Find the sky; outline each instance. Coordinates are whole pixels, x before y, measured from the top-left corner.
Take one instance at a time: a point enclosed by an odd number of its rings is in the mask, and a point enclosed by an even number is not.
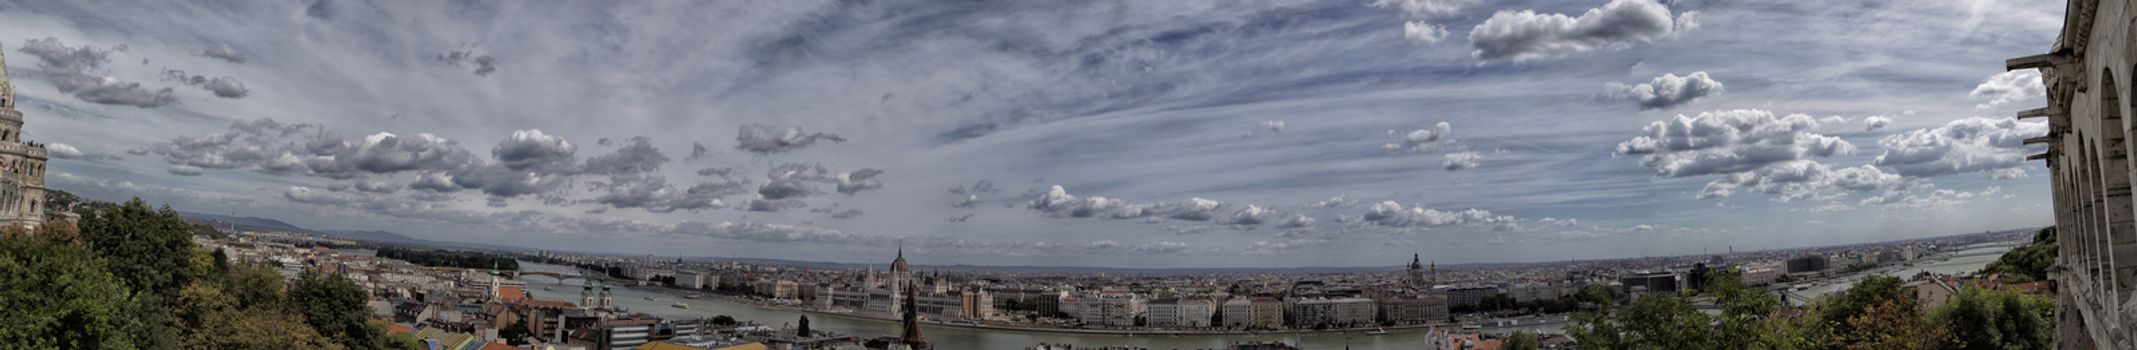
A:
[[[1546,261],[1676,255],[1858,243],[2051,225],[2047,174],[2021,139],[2047,133],[2044,122],[2011,120],[2012,113],[2045,105],[2037,72],[2003,72],[2003,59],[2047,52],[2062,23],[2061,3],[1980,0],[1812,1],[969,1],[225,1],[151,2],[0,0],[0,51],[27,122],[24,138],[49,144],[48,186],[103,200],[138,198],[195,212],[276,218],[309,228],[390,231],[417,238],[569,251],[882,263],[901,246],[916,263],[1136,267],[1386,266],[1406,263],[1413,253],[1439,263]]]

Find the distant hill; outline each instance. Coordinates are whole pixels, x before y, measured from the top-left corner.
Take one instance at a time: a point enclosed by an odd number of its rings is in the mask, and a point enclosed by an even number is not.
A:
[[[362,240],[388,242],[420,242],[424,240],[417,239],[391,232],[374,230],[322,230],[321,234],[355,240]]]
[[[241,229],[261,231],[276,231],[305,233],[358,241],[401,245],[446,247],[464,249],[496,250],[507,251],[532,251],[528,248],[471,243],[425,240],[387,231],[373,230],[355,230],[311,229],[268,218],[234,216],[180,211],[179,215],[190,222],[207,223],[220,227],[233,224]]]
[[[219,227],[227,225],[235,225],[242,229],[249,229],[263,231],[284,231],[325,234],[274,219],[253,217],[242,217],[181,211],[177,213],[189,222],[214,224]]]

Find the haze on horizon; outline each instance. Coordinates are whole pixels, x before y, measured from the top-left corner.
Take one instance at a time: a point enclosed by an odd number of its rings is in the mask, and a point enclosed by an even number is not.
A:
[[[2013,112],[2043,106],[2037,72],[2003,73],[2003,59],[2042,52],[2060,30],[2062,9],[2010,1],[1477,1],[1465,0],[977,2],[953,4],[925,1],[396,2],[389,6],[361,1],[104,3],[0,0],[0,46],[28,124],[25,139],[50,143],[49,187],[110,201],[138,197],[187,211],[275,218],[311,228],[384,230],[424,239],[581,251],[881,263],[898,244],[920,264],[1146,267],[1386,266],[1419,254],[1441,263],[1615,258],[1858,243],[2050,225],[2047,176],[2022,139],[2047,133],[2045,123],[2012,121]]]

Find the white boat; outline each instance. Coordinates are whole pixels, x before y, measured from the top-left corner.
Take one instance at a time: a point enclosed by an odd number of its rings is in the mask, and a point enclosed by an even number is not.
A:
[[[1390,333],[1383,328],[1377,328],[1373,331],[1368,331],[1363,334],[1371,336],[1377,336],[1389,334]]]
[[[672,307],[680,309],[688,309],[690,305],[680,302],[676,302],[670,305]]]

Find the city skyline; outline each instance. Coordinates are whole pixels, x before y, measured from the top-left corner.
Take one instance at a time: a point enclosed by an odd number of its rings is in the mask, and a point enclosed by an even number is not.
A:
[[[49,187],[105,199],[138,197],[192,211],[275,218],[312,228],[383,230],[425,239],[561,250],[818,261],[874,261],[884,247],[901,244],[935,264],[1183,267],[1384,266],[1396,256],[1422,254],[1441,264],[1614,258],[1833,245],[2049,226],[2046,172],[2022,157],[2043,151],[2018,141],[2047,133],[2044,122],[2010,120],[2012,112],[2043,106],[2037,72],[2004,73],[2003,59],[2044,51],[2061,26],[2061,10],[1976,2],[1722,4],[1700,1],[1617,0],[1562,3],[1410,0],[1297,2],[1228,6],[1193,2],[948,5],[925,3],[406,4],[390,7],[351,3],[113,5],[0,1],[0,44],[24,112],[38,121],[23,139],[50,144]]]

